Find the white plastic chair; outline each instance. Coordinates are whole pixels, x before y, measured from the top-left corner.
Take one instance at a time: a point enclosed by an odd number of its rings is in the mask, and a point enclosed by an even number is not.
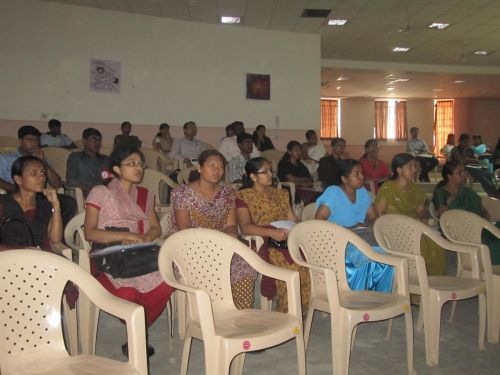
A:
[[[161,206],[163,202],[167,201],[165,194],[167,186],[173,189],[179,185],[172,180],[172,179],[160,172],[149,169],[145,169],[143,179],[139,185],[145,187],[152,193],[156,196],[157,200],[156,205]]]
[[[0,330],[0,360],[2,374],[39,374],[62,375],[81,373],[90,374],[147,374],[146,340],[144,311],[142,307],[112,295],[103,288],[92,276],[70,261],[54,254],[35,250],[20,249],[0,252],[0,276],[3,280],[0,301],[1,323]],[[60,308],[64,287],[68,281],[73,282],[102,309],[126,321],[129,352],[129,362],[125,363],[101,357],[85,355],[69,356],[65,349],[62,333]]]
[[[83,191],[80,187],[66,187],[68,186],[64,187],[64,194],[68,195],[72,197],[76,200],[77,206],[77,213],[81,213],[85,211]]]
[[[375,223],[374,230],[375,237],[379,245],[391,254],[400,256],[409,259],[409,271],[410,293],[422,295],[417,326],[418,331],[424,328],[425,338],[426,360],[428,365],[433,366],[438,365],[439,357],[439,343],[441,314],[442,306],[448,301],[462,300],[477,296],[479,297],[479,348],[484,350],[484,344],[486,320],[486,294],[485,283],[479,277],[479,253],[477,247],[457,244],[448,241],[440,236],[439,233],[417,220],[406,216],[394,214],[389,214],[379,217]],[[472,278],[459,278],[451,276],[428,276],[424,259],[420,252],[420,241],[424,234],[444,249],[469,256],[472,267]]]
[[[303,221],[312,220],[316,217],[315,216],[317,210],[315,201],[314,203],[310,203],[303,208],[301,215],[301,220]]]
[[[192,228],[175,233],[163,243],[159,256],[159,270],[166,282],[173,287],[186,292],[188,299],[188,320],[180,373],[186,375],[187,371],[191,342],[193,337],[204,341],[205,359],[205,374],[210,375],[221,375],[228,374],[231,366],[231,374],[241,374],[246,352],[268,348],[292,339],[296,340],[299,371],[300,375],[305,375],[305,358],[301,314],[299,284],[299,273],[268,264],[250,249],[238,240],[224,233],[208,229]],[[234,254],[238,254],[252,267],[258,272],[286,282],[288,291],[288,313],[282,313],[251,309],[237,310],[233,303],[230,280],[230,265]],[[179,281],[173,268],[174,262],[178,269]]]
[[[66,179],[67,160],[72,151],[61,147],[44,147],[43,151],[46,158],[49,162],[51,167],[53,168],[63,181]]]
[[[484,228],[500,239],[500,229],[496,227],[486,220],[473,213],[461,210],[449,210],[444,212],[441,218],[441,228],[446,237],[452,242],[462,244],[473,244],[480,247],[480,251],[482,266],[482,277],[486,284],[487,308],[487,333],[488,341],[494,343],[498,343],[500,336],[500,265],[492,265],[489,250],[487,246],[481,244],[481,234]],[[457,277],[470,277],[472,272],[471,265],[467,258],[459,254],[458,258]]]
[[[148,164],[148,168],[162,173],[166,173],[173,170],[174,163],[172,159],[167,158],[159,152],[151,148],[141,148],[141,152],[143,153],[145,160],[147,166]]]
[[[95,354],[96,336],[100,310],[95,305],[86,295],[79,294],[78,303],[78,316],[80,340],[82,353],[87,354]],[[90,274],[91,270],[89,254],[91,250],[91,243],[85,239],[83,228],[85,217],[85,211],[73,217],[66,226],[64,232],[64,236],[65,242],[69,247],[78,252],[78,265],[84,270]]]
[[[409,295],[407,261],[401,258],[379,253],[375,251],[363,240],[350,230],[329,222],[321,220],[310,220],[298,224],[293,228],[288,238],[288,245],[290,254],[296,263],[310,269],[311,281],[311,300],[306,320],[305,333],[306,347],[308,343],[315,309],[331,314],[331,329],[333,372],[336,375],[348,374],[349,363],[351,348],[354,338],[353,332],[359,323],[376,321],[389,319],[404,314],[405,320],[407,344],[407,358],[408,374],[413,374],[413,327]],[[355,246],[370,259],[382,263],[391,265],[395,267],[397,281],[394,292],[388,293],[369,291],[353,291],[348,287],[345,266],[345,254],[346,246],[350,243]]]
[[[500,201],[499,199],[487,196],[483,196],[482,198],[481,196],[482,204],[482,205],[488,214],[490,220],[493,221],[500,221]]]

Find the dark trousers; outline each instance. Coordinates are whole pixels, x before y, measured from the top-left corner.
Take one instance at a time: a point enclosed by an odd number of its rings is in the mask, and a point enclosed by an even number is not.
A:
[[[426,157],[416,156],[416,161],[420,164],[421,168],[421,171],[419,177],[419,179],[422,183],[422,181],[429,182],[430,180],[428,174],[429,172],[437,166],[439,162],[437,158],[433,157]]]
[[[62,194],[58,194],[58,198],[60,203],[61,213],[63,223],[64,227],[65,227],[70,220],[76,215],[77,211],[77,204],[76,200],[72,197],[68,195]]]

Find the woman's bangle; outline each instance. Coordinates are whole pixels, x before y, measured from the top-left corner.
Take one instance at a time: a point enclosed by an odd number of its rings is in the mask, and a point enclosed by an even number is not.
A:
[[[51,211],[53,213],[59,212],[60,213],[62,212],[60,208],[52,208]]]

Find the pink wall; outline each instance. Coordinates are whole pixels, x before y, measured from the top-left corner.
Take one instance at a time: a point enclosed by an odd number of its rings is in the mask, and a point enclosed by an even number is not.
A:
[[[461,133],[465,132],[471,134],[478,134],[482,135],[483,141],[491,147],[495,147],[498,137],[500,137],[500,99],[457,99],[455,102],[455,132],[457,136]]]

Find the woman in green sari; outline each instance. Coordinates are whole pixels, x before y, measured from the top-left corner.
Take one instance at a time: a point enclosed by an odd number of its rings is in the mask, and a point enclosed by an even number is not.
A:
[[[391,164],[393,174],[390,180],[386,181],[379,190],[374,203],[379,216],[392,213],[408,216],[419,220],[427,224],[429,216],[425,204],[426,199],[425,194],[414,182],[417,176],[417,170],[415,158],[413,155],[406,153],[400,153],[393,157]],[[446,274],[446,262],[444,250],[425,235],[421,240],[421,253],[424,258],[428,275],[433,276]]]
[[[433,201],[438,217],[448,209],[459,209],[471,212],[488,219],[487,211],[483,208],[481,199],[478,194],[466,186],[466,173],[463,164],[457,161],[449,161],[443,167],[442,172],[443,180],[437,185],[433,195]],[[487,231],[483,231],[482,236],[482,243],[489,247],[492,264],[500,264],[500,240]],[[496,226],[500,226],[500,222],[497,222]]]

